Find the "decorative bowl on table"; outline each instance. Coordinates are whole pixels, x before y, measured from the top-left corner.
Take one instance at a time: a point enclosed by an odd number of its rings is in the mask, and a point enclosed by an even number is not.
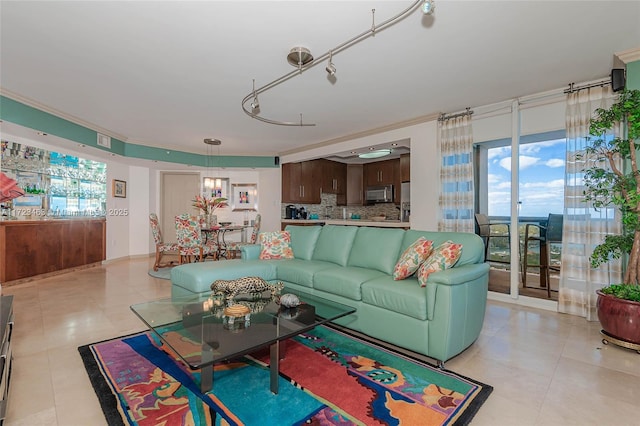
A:
[[[232,222],[226,221],[224,222],[220,222],[218,223],[222,226],[228,226],[232,224]]]

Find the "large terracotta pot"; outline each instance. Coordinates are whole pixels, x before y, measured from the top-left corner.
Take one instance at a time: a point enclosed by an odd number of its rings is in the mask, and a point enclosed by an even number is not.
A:
[[[636,344],[640,344],[640,303],[622,299],[603,293],[598,289],[597,310],[599,320],[604,331],[615,338],[628,342]]]

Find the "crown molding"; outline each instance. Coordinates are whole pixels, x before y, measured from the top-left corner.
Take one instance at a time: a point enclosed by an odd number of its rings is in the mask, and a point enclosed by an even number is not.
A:
[[[435,114],[425,115],[379,127],[335,138],[298,148],[282,152],[278,155],[283,156],[303,152],[313,149],[329,146],[339,143],[374,135],[427,122],[437,120],[440,115],[441,114],[437,113]]]
[[[636,48],[635,48],[620,52],[613,54],[625,64],[627,64],[631,62],[639,61],[640,59],[640,47]]]
[[[41,103],[0,86],[0,95],[1,95],[23,104],[53,115],[73,123],[124,142],[128,141],[128,137],[101,127],[93,123],[91,123],[74,116]]]

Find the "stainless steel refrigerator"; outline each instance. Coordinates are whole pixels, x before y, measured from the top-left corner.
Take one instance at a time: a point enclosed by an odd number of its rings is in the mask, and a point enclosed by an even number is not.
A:
[[[405,182],[401,184],[401,218],[400,216],[402,222],[410,222],[410,182]]]

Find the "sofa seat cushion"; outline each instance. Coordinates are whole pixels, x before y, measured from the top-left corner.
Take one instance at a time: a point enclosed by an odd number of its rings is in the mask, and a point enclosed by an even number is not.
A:
[[[381,272],[371,269],[355,267],[336,267],[320,271],[315,274],[313,285],[314,289],[345,297],[354,300],[362,300],[361,289],[361,285],[367,281],[386,276]]]
[[[171,280],[172,284],[183,288],[194,293],[198,293],[210,291],[210,286],[215,280],[220,279],[230,280],[250,276],[258,276],[268,281],[276,279],[276,265],[279,260],[248,260],[237,259],[213,262],[211,261],[186,264],[174,267],[171,271]]]
[[[293,260],[284,260],[276,264],[277,274],[277,279],[301,285],[302,286],[312,288],[313,284],[314,275],[319,271],[337,267],[336,265],[330,262],[307,260],[291,259]]]
[[[361,289],[362,295],[362,301],[367,304],[372,305],[412,317],[421,320],[427,320],[427,291],[418,284],[417,279],[413,277],[400,281],[394,281],[392,277],[386,276],[364,282]]]

